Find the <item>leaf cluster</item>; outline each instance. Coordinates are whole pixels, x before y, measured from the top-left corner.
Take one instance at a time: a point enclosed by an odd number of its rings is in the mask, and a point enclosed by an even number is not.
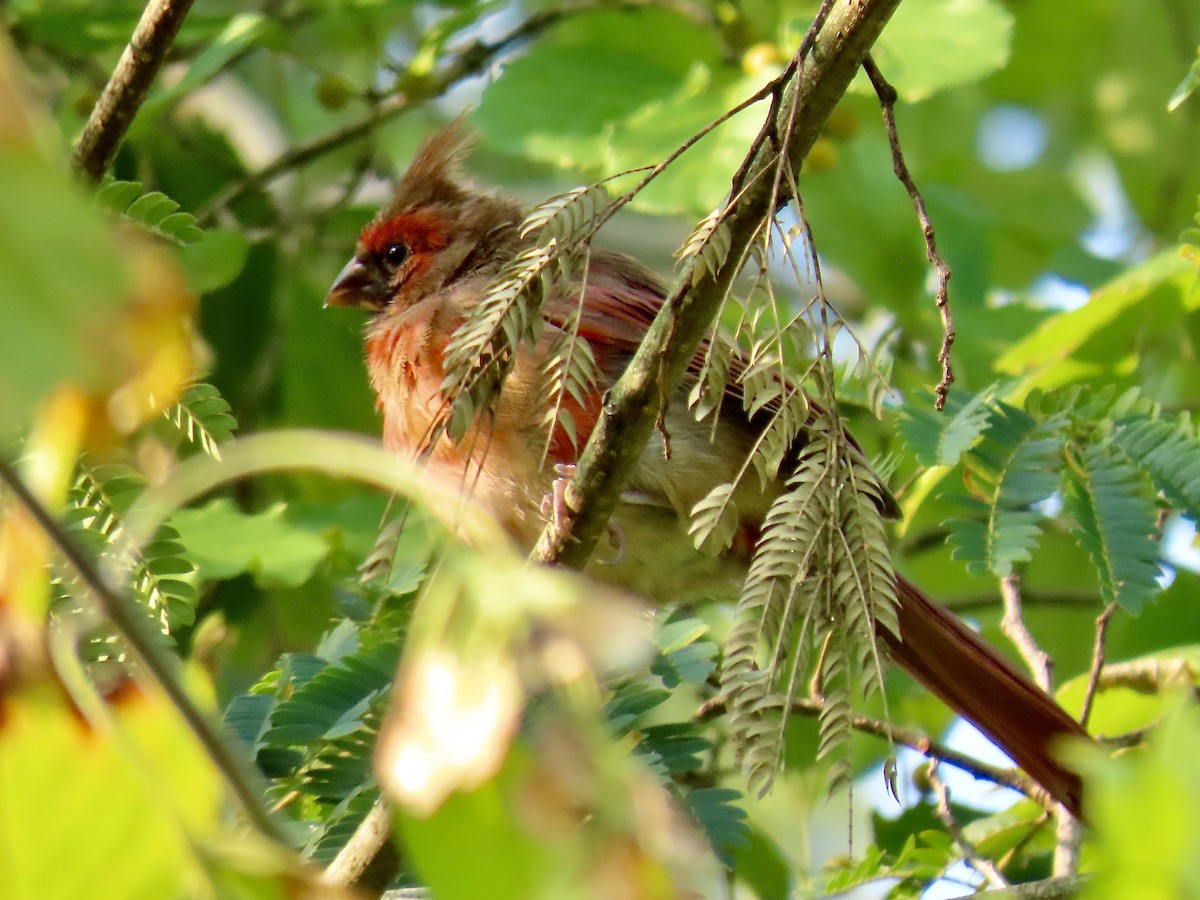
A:
[[[1200,442],[1189,414],[1168,415],[1133,389],[1118,395],[1114,390],[1088,391],[1078,388],[1030,394],[1022,409],[998,398],[1002,387],[994,385],[972,396],[958,399],[940,422],[915,404],[907,408],[903,429],[918,459],[928,464],[963,467],[964,487],[946,493],[967,515],[946,522],[955,556],[976,571],[1003,577],[1031,559],[1047,527],[1054,523],[1070,529],[1094,565],[1104,602],[1115,602],[1134,613],[1161,590],[1161,526],[1166,512],[1196,516],[1200,494]]]

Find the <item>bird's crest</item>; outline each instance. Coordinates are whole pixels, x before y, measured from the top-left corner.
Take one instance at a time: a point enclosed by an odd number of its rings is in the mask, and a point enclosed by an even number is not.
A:
[[[473,143],[473,138],[466,128],[465,114],[459,116],[444,129],[426,138],[420,146],[411,164],[399,183],[392,209],[398,211],[436,202],[454,202],[460,200],[463,194],[461,166]]]

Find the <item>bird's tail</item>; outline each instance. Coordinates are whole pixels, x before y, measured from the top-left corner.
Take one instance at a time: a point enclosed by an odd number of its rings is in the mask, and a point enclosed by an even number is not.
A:
[[[1025,771],[1077,817],[1081,817],[1082,785],[1079,774],[1060,763],[1056,754],[1065,738],[1087,738],[1086,732],[1054,700],[950,612],[929,600],[910,581],[897,577],[899,638],[883,629],[879,631],[895,662],[1001,747]]]

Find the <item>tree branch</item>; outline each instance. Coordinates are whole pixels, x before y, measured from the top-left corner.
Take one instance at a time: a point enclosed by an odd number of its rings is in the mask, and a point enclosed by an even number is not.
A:
[[[1095,634],[1092,658],[1080,719],[1080,724],[1086,729],[1090,717],[1104,667],[1105,661],[1105,643],[1108,625],[1117,607],[1116,601],[1111,601],[1097,618],[1095,624]]]
[[[928,757],[943,762],[982,780],[1017,791],[1044,805],[1052,803],[1049,794],[1017,768],[994,766],[951,748],[913,729],[902,728],[880,720],[855,714],[850,723],[855,730],[913,749]],[[789,707],[792,712],[815,718],[819,717],[824,709],[824,702],[816,698],[795,698]],[[724,699],[718,696],[704,703],[693,717],[702,722],[724,711],[726,707]]]
[[[1020,577],[1013,572],[1001,579],[1000,585],[1005,611],[1000,627],[1016,647],[1032,673],[1038,686],[1048,694],[1052,695],[1054,661],[1037,643],[1023,619]],[[1056,804],[1055,814],[1056,826],[1056,841],[1053,863],[1053,873],[1057,876],[1065,876],[1078,872],[1081,832],[1079,824],[1066,808],[1060,804]]]
[[[247,194],[285,174],[366,136],[383,124],[442,95],[464,78],[479,74],[501,54],[523,41],[534,37],[569,17],[601,9],[637,9],[653,4],[655,0],[618,0],[612,3],[601,0],[581,0],[537,11],[497,40],[487,42],[476,39],[457,52],[446,65],[414,82],[407,90],[401,90],[384,99],[361,116],[333,130],[292,147],[256,171],[225,186],[196,214],[200,226],[211,225],[219,213]],[[684,16],[689,14],[687,4],[675,3],[671,5]],[[695,18],[700,12],[692,11],[689,16]]]
[[[110,78],[92,110],[76,146],[72,162],[75,169],[90,181],[98,182],[111,163],[118,148],[160,69],[194,0],[150,0]]]
[[[934,229],[923,198],[913,179],[904,159],[895,121],[896,90],[883,76],[872,58],[869,54],[863,61],[863,67],[879,98],[893,161],[894,172],[906,190],[915,209],[922,232],[928,261],[934,268],[937,278],[935,297],[943,327],[943,338],[938,357],[942,370],[941,379],[935,389],[936,398],[935,407],[939,413],[944,407],[954,376],[950,360],[950,351],[956,336],[948,295],[948,283],[952,273],[938,250]]]
[[[928,777],[937,798],[935,810],[937,816],[962,853],[965,863],[981,875],[992,889],[1008,887],[1009,883],[991,860],[981,855],[975,845],[966,835],[954,815],[951,807],[949,790],[937,771],[936,761],[930,766]]]
[[[1005,889],[986,893],[987,900],[1069,900],[1079,895],[1089,880],[1081,876],[1071,876],[1011,886]]]
[[[322,873],[322,880],[328,884],[346,887],[362,887],[369,871],[379,866],[381,857],[390,837],[392,819],[390,810],[385,799],[380,797],[335,858]],[[396,871],[390,871],[385,881],[390,881]],[[389,867],[398,870],[398,865]]]
[[[612,390],[579,461],[575,477],[567,486],[565,500],[571,514],[548,524],[532,554],[534,559],[580,568],[585,564],[618,502],[619,494],[651,436],[655,420],[708,331],[764,220],[773,215],[779,197],[768,174],[774,165],[786,162],[798,167],[900,0],[863,0],[839,3],[831,12],[815,41],[812,56],[805,64],[796,66],[782,91],[782,102],[771,106],[782,152],[759,140],[743,168],[747,175],[735,203],[731,204],[723,221],[730,246],[722,263],[710,269],[694,257],[653,323],[628,369]],[[786,110],[799,109],[789,129]]]
[[[1023,620],[1021,590],[1019,577],[1015,572],[1001,578],[1000,587],[1005,611],[1001,623],[1002,630],[1019,652],[1033,675],[1036,683],[1047,694],[1052,693],[1052,681],[1053,661],[1039,646]]]

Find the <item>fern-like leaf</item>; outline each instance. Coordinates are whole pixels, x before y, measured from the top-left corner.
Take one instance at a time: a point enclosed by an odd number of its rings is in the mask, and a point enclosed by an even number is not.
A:
[[[1175,508],[1196,520],[1200,520],[1200,442],[1193,424],[1186,415],[1175,419],[1164,419],[1147,416],[1138,416],[1117,420],[1112,435],[1113,444],[1128,460],[1142,470]]]
[[[203,238],[203,231],[197,226],[195,217],[182,211],[179,204],[161,192],[142,192],[142,183],[116,180],[107,175],[96,195],[96,202],[102,207],[141,226],[159,237],[179,245],[189,245]]]
[[[1000,578],[1009,575],[1015,563],[1029,560],[1041,533],[1041,513],[1033,507],[1053,494],[1058,488],[1062,464],[1065,418],[1058,414],[1040,423],[1026,412],[999,401],[994,406],[987,430],[969,457],[968,468],[977,497],[957,498],[974,516],[946,522],[955,558],[966,560],[970,571],[979,574],[989,570]]]
[[[708,625],[698,619],[686,618],[660,627],[655,638],[660,653],[652,664],[651,671],[660,677],[666,687],[672,689],[682,683],[703,685],[716,667],[717,644],[700,639],[708,633]]]
[[[970,449],[988,425],[997,386],[993,386],[968,397],[957,391],[947,396],[945,407],[940,413],[934,411],[932,395],[918,398],[904,407],[899,423],[899,431],[922,466],[940,465],[949,466],[956,465],[964,452]]]
[[[579,187],[551,198],[538,205],[527,214],[520,227],[521,238],[535,237],[538,243],[554,242],[560,245],[565,245],[577,240],[610,204],[608,192],[603,185],[595,184],[589,186]]]
[[[339,737],[355,730],[362,722],[362,718],[372,699],[390,685],[399,657],[399,646],[389,641],[375,641],[345,656],[337,663],[327,666],[278,704],[270,716],[270,727],[261,738],[266,744],[285,745],[309,744],[324,739]]]
[[[444,427],[451,440],[461,440],[479,412],[487,409],[511,368],[520,345],[535,343],[542,327],[541,310],[544,296],[553,286],[558,247],[555,241],[533,247],[518,256],[495,285],[455,332],[447,346],[444,364],[446,374],[441,389],[450,402]]]
[[[214,386],[201,381],[190,386],[180,400],[164,412],[164,416],[171,424],[188,442],[197,446],[205,453],[215,459],[220,459],[219,444],[229,439],[238,426],[229,405]]]
[[[144,608],[154,617],[158,630],[165,636],[193,622],[198,593],[190,580],[194,567],[187,558],[176,531],[168,525],[161,526],[153,541],[141,549],[139,557],[128,559],[129,550],[122,543],[124,535],[122,516],[145,486],[145,479],[136,471],[127,467],[112,465],[96,468],[81,467],[69,497],[66,521],[69,529],[98,557],[122,555],[122,569],[130,573],[130,586]],[[63,588],[70,594],[70,586],[64,583]],[[112,643],[105,637],[103,643]]]
[[[877,691],[882,686],[882,663],[875,650],[876,629],[897,630],[895,585],[880,510],[885,507],[884,493],[859,451],[848,441],[840,422],[823,413],[808,426],[808,437],[786,489],[769,510],[726,646],[721,688],[730,711],[735,753],[759,793],[769,788],[782,756],[787,715],[817,644],[825,643],[820,674],[824,701],[820,724],[822,756],[836,757],[831,775],[833,788],[850,774],[848,751],[852,719],[852,698],[859,687]]]
[[[1086,447],[1066,475],[1065,505],[1074,522],[1078,539],[1096,567],[1100,580],[1101,593],[1106,602],[1117,602],[1128,611],[1138,613],[1145,601],[1159,592],[1158,548],[1154,537],[1156,530],[1156,510],[1144,478],[1128,463],[1101,443]]]
[[[578,333],[580,309],[576,305],[551,342],[542,366],[542,380],[543,390],[539,405],[544,412],[543,419],[547,435],[545,451],[547,454],[556,435],[561,432],[575,449],[579,450],[579,437],[571,411],[586,408],[589,396],[599,379],[599,370],[590,343]],[[580,286],[581,301],[586,286]]]
[[[706,273],[714,275],[726,261],[732,246],[731,232],[725,217],[726,209],[719,207],[701,220],[675,255],[681,264],[686,264],[698,256],[700,263],[694,270],[693,282]]]
[[[735,804],[742,796],[739,791],[727,788],[704,788],[691,791],[685,797],[687,805],[700,825],[719,858],[727,866],[733,866],[733,852],[749,843],[749,830],[745,810]]]
[[[733,350],[732,345],[717,334],[713,334],[707,345],[698,378],[689,392],[688,403],[697,421],[703,421],[716,412],[724,401],[730,378]]]

